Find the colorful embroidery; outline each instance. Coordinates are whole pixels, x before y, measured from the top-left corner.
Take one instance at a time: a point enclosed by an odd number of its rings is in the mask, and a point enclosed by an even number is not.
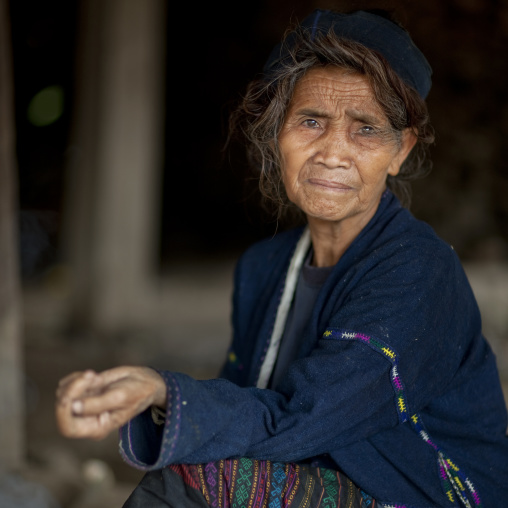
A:
[[[253,482],[253,478],[252,461],[244,458],[239,461],[236,483],[236,488],[235,503],[233,503],[233,506],[247,506],[247,503]]]
[[[336,508],[336,503],[335,501],[338,497],[340,486],[340,480],[336,474],[336,472],[328,469],[324,469],[323,474],[322,481],[325,492],[323,499],[323,507],[330,508]]]
[[[403,385],[398,373],[398,357],[395,351],[394,351],[381,341],[368,336],[356,333],[341,332],[331,329],[325,332],[324,336],[328,338],[354,340],[359,340],[367,344],[373,349],[383,355],[387,360],[391,362],[392,366],[390,374],[391,381],[394,388],[396,400],[396,406],[400,423],[405,423],[408,419],[408,412]]]
[[[271,481],[268,482],[268,493],[269,491],[268,506],[270,508],[282,508],[282,494],[285,487],[286,481],[285,464],[279,463],[272,463],[272,471],[270,475],[270,469],[268,469],[268,473],[270,477]]]
[[[437,452],[442,487],[448,499],[455,505],[459,499],[465,508],[483,508],[479,495],[474,486],[464,473],[431,439],[424,427],[418,414],[414,414],[409,420],[410,424],[423,440]],[[402,381],[397,371],[398,357],[396,352],[380,340],[361,334],[331,329],[324,331],[323,337],[344,340],[358,340],[368,345],[373,349],[383,355],[392,365],[390,377],[395,393],[397,414],[401,423],[408,421],[408,409]],[[406,508],[401,505],[384,505],[385,508]],[[467,496],[467,489],[475,504],[473,506]]]
[[[185,483],[198,491],[200,488],[200,480],[199,473],[197,468],[187,468],[184,466],[176,464],[168,466],[169,468],[181,476]]]
[[[359,489],[349,478],[336,471],[304,465],[278,463],[241,458],[221,461],[198,465],[173,465],[167,467],[175,473],[189,486],[200,492],[208,504],[213,508],[350,508],[354,506],[362,506],[362,508],[374,508],[378,506],[375,500]]]

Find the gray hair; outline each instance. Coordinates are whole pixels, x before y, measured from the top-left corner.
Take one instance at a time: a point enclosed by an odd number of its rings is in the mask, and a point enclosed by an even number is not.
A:
[[[432,167],[428,158],[428,147],[435,140],[425,101],[393,71],[382,55],[357,42],[340,38],[332,31],[312,37],[305,29],[298,28],[293,32],[291,46],[288,50],[290,56],[269,78],[265,76],[250,82],[241,102],[230,118],[230,136],[238,134],[246,141],[249,163],[257,174],[265,208],[273,210],[274,204],[278,218],[297,208],[288,201],[282,179],[282,163],[278,143],[278,139],[297,82],[312,68],[334,66],[365,75],[372,87],[376,99],[385,113],[394,132],[400,134],[407,128],[411,129],[417,138],[417,143],[396,176],[388,176],[387,185],[397,196],[404,206],[409,206],[411,195],[410,181],[425,176]]]

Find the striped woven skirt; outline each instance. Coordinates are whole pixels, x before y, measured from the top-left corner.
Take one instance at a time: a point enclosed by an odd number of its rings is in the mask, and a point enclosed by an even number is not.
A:
[[[124,508],[156,508],[160,507],[185,508],[290,508],[380,508],[375,500],[359,488],[347,477],[341,473],[333,470],[305,465],[279,463],[241,458],[243,459],[225,460],[199,465],[172,465],[159,470],[147,473],[124,505]]]

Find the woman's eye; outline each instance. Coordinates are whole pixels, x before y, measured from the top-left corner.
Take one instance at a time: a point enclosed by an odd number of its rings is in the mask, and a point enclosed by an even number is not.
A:
[[[312,119],[308,119],[303,121],[303,125],[310,128],[318,128],[319,126],[318,122],[316,120]]]
[[[360,128],[360,133],[366,135],[371,135],[376,133],[376,129],[373,127],[369,125],[365,125]]]

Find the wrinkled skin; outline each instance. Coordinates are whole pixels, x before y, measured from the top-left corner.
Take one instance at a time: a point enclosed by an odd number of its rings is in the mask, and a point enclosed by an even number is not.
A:
[[[166,404],[166,386],[161,376],[152,368],[127,366],[116,368],[99,373],[90,370],[71,374],[60,381],[56,394],[56,414],[57,424],[61,433],[66,437],[73,438],[87,438],[97,440],[103,439],[112,431],[117,429],[149,407],[154,406],[165,408]]]
[[[282,176],[288,198],[306,214],[310,230],[314,252],[313,263],[319,266],[333,266],[354,239],[366,225],[376,212],[389,175],[395,176],[416,142],[416,137],[409,128],[399,133],[393,130],[383,110],[376,99],[370,83],[365,76],[333,66],[311,69],[296,85],[278,141],[282,159]]]

